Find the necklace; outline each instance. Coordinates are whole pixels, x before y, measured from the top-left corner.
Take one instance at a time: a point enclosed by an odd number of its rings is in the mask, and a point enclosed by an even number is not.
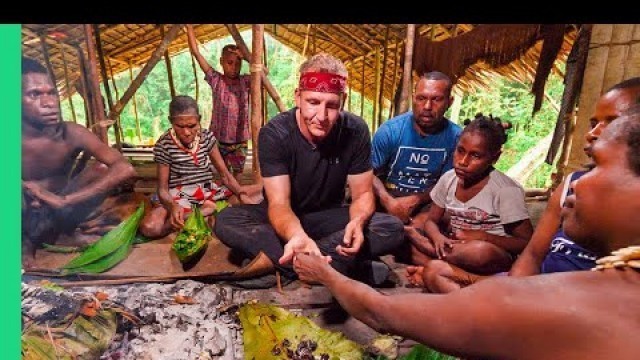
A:
[[[200,133],[196,134],[195,138],[191,143],[188,148],[182,145],[182,142],[178,138],[173,128],[170,129],[170,135],[176,146],[181,150],[191,155],[196,166],[199,162],[197,157],[197,153],[200,147]]]
[[[596,260],[596,266],[592,269],[593,271],[614,268],[619,268],[630,267],[636,269],[640,269],[640,246],[635,245],[613,251],[610,255]]]

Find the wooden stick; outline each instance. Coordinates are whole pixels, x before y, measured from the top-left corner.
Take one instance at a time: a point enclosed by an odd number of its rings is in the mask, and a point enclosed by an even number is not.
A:
[[[58,49],[61,54],[63,65],[65,84],[67,91],[67,98],[69,102],[71,113],[72,111],[72,116],[74,123],[77,123],[77,119],[71,93],[70,83],[69,79],[68,70],[68,63],[67,63],[65,51],[61,44],[60,40],[56,40],[59,47]]]
[[[80,46],[76,43],[75,47],[77,54],[79,66],[80,74],[80,80],[81,88],[79,92],[83,100],[83,104],[85,112],[85,123],[87,128],[91,128],[95,134],[97,130],[91,126],[93,126],[93,119],[92,112],[90,104],[90,97],[88,89],[87,80],[86,67],[86,63],[83,52]]]
[[[236,26],[233,24],[225,24],[231,35],[241,51],[245,60],[250,62],[251,58],[251,53],[248,48]],[[262,72],[261,77],[262,83],[275,103],[279,111],[283,112],[287,110],[279,95],[277,91],[268,78],[264,72]]]
[[[394,66],[393,75],[392,88],[392,92],[397,91],[397,78],[399,61],[398,60],[399,47],[397,46],[398,40],[397,38],[396,41],[396,46],[394,50]],[[392,100],[391,98],[390,104],[389,113],[389,118],[391,118],[395,116],[395,95]]]
[[[124,107],[135,93],[139,87],[160,59],[163,53],[172,41],[177,35],[182,25],[180,24],[173,24],[148,61],[125,92],[120,100],[115,104],[114,108],[109,115],[109,118],[113,118],[121,113]]]
[[[164,51],[164,58],[167,71],[168,81],[170,90],[171,98],[173,98],[176,96],[176,92],[172,73],[172,68],[170,56],[168,49]],[[161,37],[165,38],[164,37],[164,25],[160,24],[160,31]]]
[[[57,92],[57,82],[53,68],[50,59],[49,53],[49,49],[48,45],[46,41],[46,37],[42,32],[39,36],[46,67],[52,80]]]
[[[361,87],[361,91],[360,96],[361,94],[360,114],[361,117],[364,117],[364,111],[365,91],[365,83],[366,59],[364,56],[362,59],[362,76]]]
[[[134,112],[136,128],[137,135],[140,142],[142,142],[141,126],[140,123],[138,115],[137,106],[137,101],[135,93],[133,95],[133,102],[132,104]],[[129,68],[130,82],[132,83],[134,79],[133,76],[132,64],[129,60],[128,65],[129,63]]]
[[[307,50],[309,41],[309,36],[310,32],[311,24],[308,24],[307,27],[306,33],[303,46],[302,56],[305,57],[306,55]]]
[[[375,91],[375,96],[373,99],[373,111],[371,119],[371,129],[373,134],[376,130],[378,122],[378,114],[380,110],[380,104],[379,104],[381,88],[380,63],[381,58],[380,53],[380,47],[377,45],[374,59],[375,61],[374,73]]]
[[[404,113],[408,111],[409,104],[408,99],[410,95],[411,90],[412,74],[412,62],[414,42],[415,32],[415,24],[407,24],[407,30],[405,46],[405,52],[403,72],[402,91],[401,93],[400,104],[398,107],[398,113],[400,114]]]
[[[276,276],[277,290],[280,294],[284,294],[284,291],[282,287],[281,276],[280,272],[276,270]]]
[[[251,69],[251,127],[253,166],[253,173],[259,177],[258,141],[258,133],[262,122],[261,109],[262,105],[261,90],[261,74],[263,73],[262,52],[263,48],[264,24],[254,24],[252,27],[252,53],[250,65]]]
[[[190,53],[192,67],[194,75],[195,87],[195,98],[196,102],[198,101],[199,97],[199,82],[196,65],[195,59],[194,55]]]

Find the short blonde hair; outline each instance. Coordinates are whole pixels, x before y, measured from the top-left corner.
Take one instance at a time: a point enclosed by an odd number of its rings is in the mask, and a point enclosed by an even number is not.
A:
[[[319,53],[314,55],[310,58],[305,61],[300,67],[299,72],[301,74],[312,71],[317,72],[326,72],[339,75],[348,78],[348,72],[343,62],[339,59],[333,56],[326,53]]]

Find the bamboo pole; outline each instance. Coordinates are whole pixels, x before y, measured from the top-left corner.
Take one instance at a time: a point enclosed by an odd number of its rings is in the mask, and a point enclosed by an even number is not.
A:
[[[353,77],[349,76],[347,81],[348,89],[348,95],[347,102],[348,110],[349,112],[353,112],[352,109],[352,85],[351,85]],[[348,71],[348,73],[352,72],[350,71],[352,67],[350,63],[347,67]]]
[[[77,118],[71,94],[71,90],[68,71],[68,65],[65,52],[61,44],[60,40],[56,40],[59,46],[59,51],[61,54],[63,65],[65,84],[67,91],[67,98],[69,102],[71,112],[74,123],[77,123]]]
[[[260,127],[264,126],[268,117],[268,105],[267,94],[266,90],[262,85],[261,87],[261,92],[262,106],[263,110],[262,119]],[[264,38],[264,33],[263,35],[263,63],[264,65],[268,64],[268,56],[266,42]]]
[[[42,32],[39,36],[46,67],[52,80],[57,92],[57,82],[53,68],[50,60],[49,49],[48,45],[46,41],[46,37]]]
[[[275,88],[271,83],[267,76],[263,71],[261,75],[261,81],[263,85],[267,90],[267,91],[278,108],[279,112],[283,112],[287,110],[280,96]],[[251,53],[248,48],[236,26],[233,24],[225,24],[228,30],[241,51],[245,60],[250,61],[251,57]]]
[[[196,65],[195,61],[195,57],[190,53],[192,68],[194,74],[195,88],[195,99],[197,103],[199,99],[199,82],[198,78]]]
[[[95,46],[92,40],[93,36],[93,30],[91,24],[84,24],[85,40],[87,48],[88,68],[88,78],[89,86],[94,94],[92,102],[94,118],[94,125],[100,138],[105,144],[109,145],[108,138],[107,127],[103,126],[105,118],[105,107],[100,89],[97,72],[97,64],[96,60],[97,56]],[[117,139],[119,136],[119,132],[115,132]]]
[[[107,63],[107,68],[108,66],[111,81],[111,85],[113,86],[115,94],[115,99],[119,98],[119,92],[115,78],[113,71],[113,67],[111,63],[111,61],[109,57],[106,57]]]
[[[177,35],[182,25],[180,24],[174,24],[165,35],[158,47],[151,56],[151,57],[125,92],[122,97],[115,105],[109,116],[111,118],[120,114],[120,113],[145,79],[160,59],[162,54]]]
[[[261,89],[261,74],[263,73],[262,52],[263,46],[264,24],[254,24],[252,27],[252,42],[251,71],[251,124],[253,171],[256,180],[260,178],[259,168],[258,147],[258,133],[262,122],[261,115],[261,106],[262,99],[260,95]]]
[[[397,81],[398,67],[399,63],[398,58],[399,49],[397,45],[398,39],[396,39],[396,47],[394,50],[394,68],[392,86],[392,91],[396,91],[397,93]],[[395,109],[396,111],[395,104],[396,106],[395,98],[395,94],[394,97],[390,102],[389,114],[389,118],[391,118],[395,116]]]
[[[364,110],[365,90],[365,81],[366,61],[366,57],[362,57],[362,75],[361,80],[362,78],[361,85],[361,97],[360,112],[360,116],[364,118]]]
[[[376,130],[378,122],[378,114],[380,110],[380,104],[379,104],[381,88],[380,63],[381,58],[380,53],[380,47],[377,45],[374,59],[375,59],[374,75],[375,87],[375,96],[373,99],[373,106],[371,122],[371,128],[373,134]]]
[[[113,100],[108,78],[104,55],[101,42],[99,28],[99,24],[92,24],[91,26],[95,40],[95,49],[97,53],[100,64],[100,70],[104,88],[107,100],[108,108],[111,109],[113,108]],[[118,117],[110,120],[114,120],[114,131],[116,142],[116,147],[120,152],[122,149],[122,133],[118,115]],[[105,133],[107,130],[105,127]],[[102,97],[99,98],[102,100]]]
[[[415,32],[415,24],[407,24],[407,32],[405,44],[405,52],[403,72],[402,90],[401,93],[400,103],[398,107],[398,113],[402,113],[407,112],[409,107],[409,103],[408,99],[410,95],[411,90],[412,74],[412,63]]]
[[[169,52],[167,46],[167,48],[164,52],[164,58],[167,71],[168,81],[170,90],[171,98],[173,98],[176,96],[176,92],[173,78],[171,61]],[[160,26],[160,34],[163,39],[165,34],[164,30],[164,26],[162,23]]]
[[[382,124],[383,120],[384,98],[384,86],[386,79],[386,74],[388,54],[388,45],[389,41],[390,25],[387,23],[386,27],[384,43],[384,49],[382,63],[382,73],[381,77],[382,79],[378,95],[378,100],[380,108],[377,121],[377,125],[378,127]]]
[[[135,93],[134,92],[133,99],[133,104],[132,102],[134,112],[136,128],[136,131],[139,141],[142,142],[142,138],[140,122],[139,120],[137,108],[137,101]],[[134,79],[133,75],[133,71],[131,62],[129,60],[129,70],[130,82],[132,83]]]
[[[303,46],[302,56],[305,57],[306,55],[307,50],[309,41],[309,36],[310,32],[311,24],[308,24],[307,27],[306,33]]]
[[[91,96],[88,90],[86,68],[86,61],[81,47],[77,44],[74,45],[76,51],[78,59],[80,76],[80,82],[81,86],[80,93],[83,100],[83,105],[85,112],[85,126],[90,129],[95,133],[98,131],[93,127],[93,119],[91,105]]]

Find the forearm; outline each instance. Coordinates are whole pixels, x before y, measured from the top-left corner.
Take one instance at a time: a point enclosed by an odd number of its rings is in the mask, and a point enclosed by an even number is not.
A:
[[[236,178],[227,170],[222,178],[222,180],[223,184],[229,188],[233,193],[239,196],[242,191],[243,193],[242,187],[238,182]]]
[[[295,237],[308,237],[301,224],[299,219],[291,209],[292,208],[282,205],[269,204],[268,215],[270,221],[274,229],[280,238],[287,242]]]
[[[526,250],[517,258],[509,272],[509,276],[527,276],[539,274],[543,258],[539,258],[532,252]]]
[[[352,316],[378,331],[383,332],[390,329],[388,323],[384,318],[384,314],[379,312],[381,303],[385,296],[377,291],[361,282],[349,278],[336,271],[332,271],[324,277],[323,283],[329,290],[344,309]]]
[[[65,198],[67,205],[72,205],[83,202],[97,196],[106,194],[106,193],[122,183],[134,177],[136,173],[132,165],[123,159],[110,165],[108,171],[103,177],[88,185],[76,192],[66,195]]]
[[[373,181],[373,189],[375,194],[380,200],[380,202],[385,209],[387,209],[389,202],[394,199],[393,198],[389,193],[385,187],[381,179],[376,176],[374,176]]]
[[[369,220],[373,214],[375,210],[375,201],[374,196],[372,192],[368,192],[359,196],[353,200],[349,208],[350,220],[352,221],[356,221],[360,224],[362,229],[365,222]]]

